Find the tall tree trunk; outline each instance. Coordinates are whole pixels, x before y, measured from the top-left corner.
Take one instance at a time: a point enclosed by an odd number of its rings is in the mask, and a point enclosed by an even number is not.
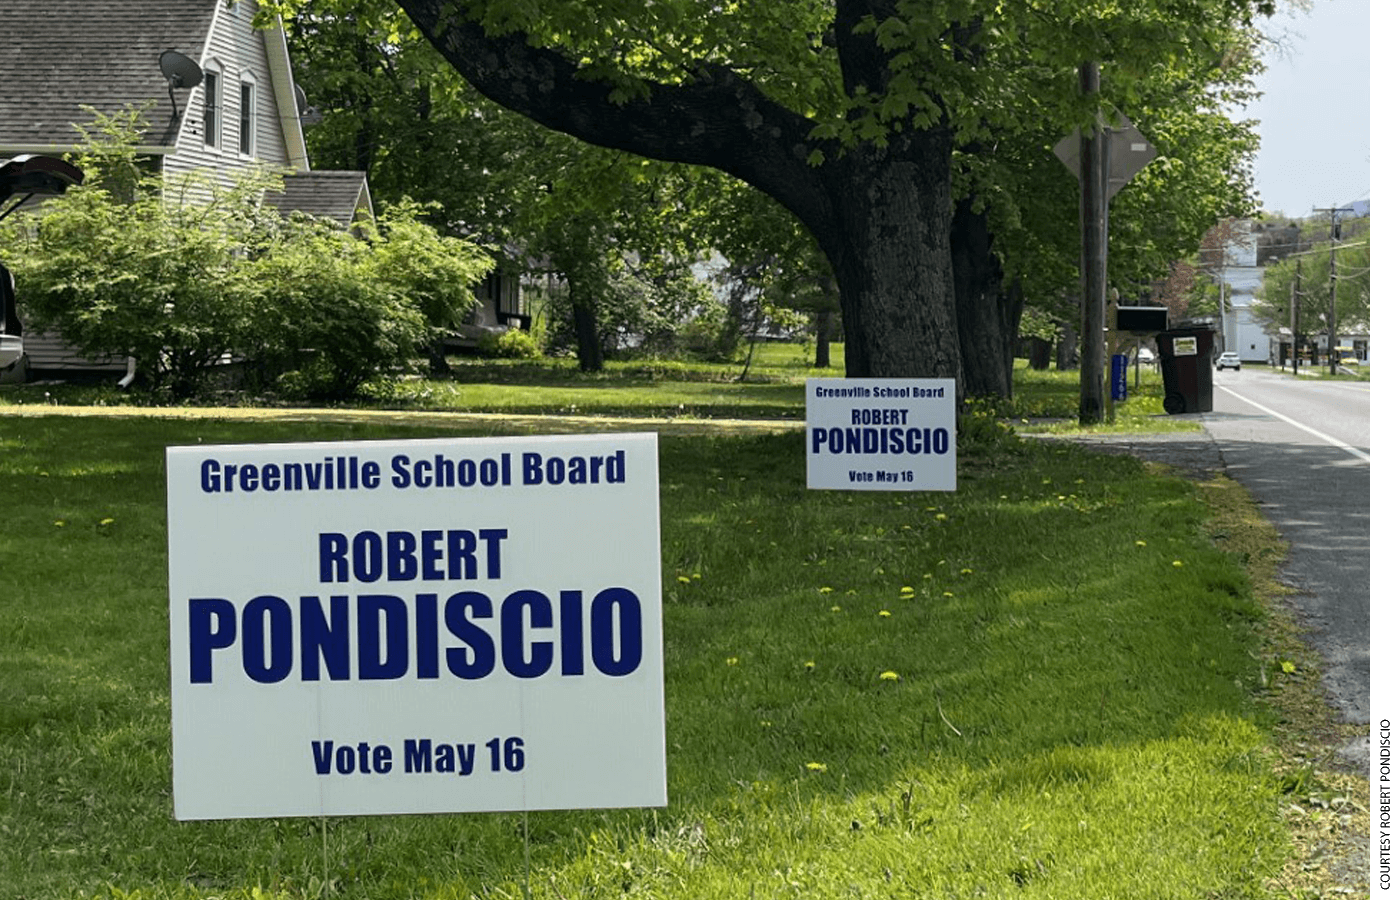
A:
[[[1031,369],[1039,371],[1049,370],[1053,346],[1050,342],[1042,338],[1033,337],[1028,339],[1029,349],[1029,365]]]
[[[820,369],[830,368],[830,349],[833,312],[829,310],[822,310],[816,314],[816,342],[814,367]]]
[[[645,81],[642,89],[619,103],[614,84],[585,70],[576,60],[519,32],[489,32],[471,5],[445,0],[397,0],[443,57],[485,96],[544,125],[598,145],[662,160],[715,167],[775,198],[809,228],[830,261],[839,286],[846,339],[846,374],[857,377],[941,377],[961,380],[961,363],[950,254],[952,135],[947,125],[921,126],[912,117],[893,123],[883,146],[871,141],[848,146],[833,138],[814,138],[815,120],[782,105],[737,70],[719,62],[698,64],[685,83]],[[898,60],[869,27],[872,5],[838,0],[832,36],[838,47],[842,78],[848,96],[884,93]]]
[[[601,372],[604,367],[604,354],[596,314],[582,290],[570,285],[570,301],[577,344],[579,367],[582,372]]]
[[[433,340],[426,346],[425,350],[429,365],[429,369],[431,377],[444,378],[451,376],[451,368],[447,358],[445,342],[439,340]]]
[[[956,203],[950,240],[963,378],[963,391],[966,396],[990,396],[1008,398],[1012,395],[1012,371],[1023,298],[1018,286],[1003,287],[1003,268],[993,249],[993,241],[985,213],[973,211],[973,198],[963,198]]]
[[[1067,371],[1076,369],[1078,365],[1078,331],[1073,325],[1066,323],[1061,325],[1058,342],[1056,348],[1056,367],[1058,371]]]
[[[913,137],[891,139],[888,149],[859,147],[822,176],[836,214],[810,228],[830,260],[839,287],[846,338],[845,361],[847,377],[958,377],[960,370],[957,317],[953,302],[953,278],[948,241],[951,225],[950,152],[946,152],[947,138],[929,131]]]

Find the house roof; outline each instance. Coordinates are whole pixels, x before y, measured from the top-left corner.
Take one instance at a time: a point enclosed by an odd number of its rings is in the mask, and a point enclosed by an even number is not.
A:
[[[0,0],[0,21],[4,21],[5,38],[0,43],[0,159],[21,152],[59,154],[77,147],[83,139],[73,123],[93,122],[92,110],[111,115],[130,107],[142,108],[150,129],[139,142],[141,152],[176,158],[180,136],[176,113],[189,117],[194,85],[175,89],[172,108],[169,87],[160,65],[161,53],[171,49],[203,64],[219,28],[228,28],[227,0],[139,0],[118,4],[107,0]],[[263,33],[273,97],[283,113],[280,118],[294,174],[287,177],[284,191],[268,198],[282,213],[299,210],[350,225],[361,212],[374,215],[364,172],[310,172],[299,121],[285,36],[279,27]]]
[[[211,30],[219,0],[142,0],[130,3],[113,3],[100,0],[0,0],[6,34],[0,52],[0,147],[67,149],[80,139],[72,124],[92,121],[86,105],[108,114],[155,100],[155,105],[145,113],[152,126],[143,144],[152,147],[173,145],[175,134],[166,130],[173,114],[167,84],[158,64],[161,52],[172,48],[198,61]],[[174,93],[182,110],[191,93],[186,89]]]
[[[266,201],[285,215],[298,210],[314,216],[332,219],[348,228],[361,212],[372,217],[373,211],[365,173],[360,171],[314,171],[290,175],[284,178],[282,191],[269,191]]]

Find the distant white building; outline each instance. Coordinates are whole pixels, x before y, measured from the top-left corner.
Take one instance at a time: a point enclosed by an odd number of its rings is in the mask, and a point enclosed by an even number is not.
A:
[[[1217,348],[1220,352],[1231,351],[1237,353],[1242,361],[1266,363],[1270,361],[1270,338],[1263,325],[1256,317],[1254,311],[1255,297],[1262,286],[1264,269],[1258,265],[1258,234],[1251,229],[1250,222],[1239,220],[1231,224],[1229,241],[1225,249],[1224,265],[1217,278],[1222,282],[1222,301],[1223,313],[1220,317],[1221,347]]]

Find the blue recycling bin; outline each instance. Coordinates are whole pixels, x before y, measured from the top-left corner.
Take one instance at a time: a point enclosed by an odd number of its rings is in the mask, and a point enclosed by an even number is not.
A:
[[[1114,401],[1123,401],[1128,399],[1128,385],[1127,381],[1128,363],[1128,356],[1121,354],[1114,354],[1112,358],[1111,379],[1111,396]]]

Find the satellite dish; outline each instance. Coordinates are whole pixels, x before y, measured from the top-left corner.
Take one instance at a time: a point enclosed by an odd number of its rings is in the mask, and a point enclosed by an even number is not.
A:
[[[198,64],[188,57],[173,49],[167,49],[160,54],[159,59],[160,69],[167,82],[172,111],[169,125],[164,140],[172,139],[178,124],[181,112],[175,97],[176,88],[189,89],[203,83],[205,73]]]
[[[294,86],[294,91],[299,120],[305,125],[315,125],[322,121],[323,116],[319,109],[310,105],[307,96],[299,84]]]
[[[172,91],[176,88],[191,88],[201,83],[204,77],[203,69],[190,58],[175,50],[169,49],[161,53],[159,59],[160,68]]]

